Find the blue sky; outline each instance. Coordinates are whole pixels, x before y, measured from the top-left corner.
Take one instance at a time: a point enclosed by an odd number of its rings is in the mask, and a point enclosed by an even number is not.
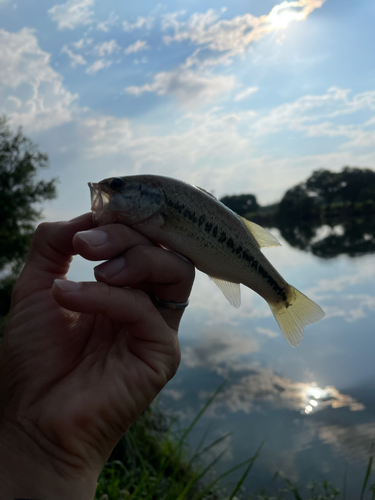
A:
[[[121,2],[117,0],[69,0],[65,2],[18,0],[0,0],[0,113],[6,113],[14,127],[19,125],[50,157],[50,170],[43,175],[59,177],[59,198],[48,206],[46,214],[50,219],[66,218],[89,209],[88,181],[96,181],[109,176],[151,173],[173,176],[201,186],[219,196],[243,192],[255,193],[261,204],[277,201],[288,188],[304,179],[316,168],[337,170],[346,166],[375,167],[375,129],[374,2],[369,0],[302,0],[286,1],[262,0],[221,2],[186,0],[156,4],[151,2]]]

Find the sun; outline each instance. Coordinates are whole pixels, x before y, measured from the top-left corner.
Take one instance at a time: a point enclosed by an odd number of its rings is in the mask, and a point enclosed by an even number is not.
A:
[[[292,4],[295,2],[283,2],[273,8],[268,16],[268,21],[272,29],[286,29],[291,21],[296,21],[304,19],[306,17],[304,11],[298,11],[292,8]]]

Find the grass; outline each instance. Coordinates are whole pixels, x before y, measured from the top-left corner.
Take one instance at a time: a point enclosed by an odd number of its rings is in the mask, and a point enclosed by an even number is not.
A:
[[[225,455],[226,449],[213,455],[215,448],[223,444],[230,434],[225,435],[205,446],[207,430],[194,452],[187,444],[189,435],[221,389],[222,385],[206,403],[191,423],[186,429],[173,430],[178,422],[175,418],[168,418],[156,409],[148,409],[132,426],[115,449],[99,477],[95,500],[327,500],[331,499],[346,500],[346,472],[341,491],[327,481],[313,481],[306,485],[298,485],[292,482],[280,471],[275,474],[274,479],[277,492],[269,493],[266,488],[261,488],[252,493],[244,490],[243,485],[261,451],[263,442],[252,457],[219,475],[215,475],[215,466]],[[358,500],[375,500],[375,484],[370,482],[373,460],[373,448],[365,473],[362,488],[358,495]],[[226,491],[222,484],[223,478],[243,468],[232,491]]]

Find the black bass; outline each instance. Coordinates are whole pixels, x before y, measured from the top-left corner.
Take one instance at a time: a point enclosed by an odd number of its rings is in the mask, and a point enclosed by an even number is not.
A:
[[[205,190],[175,179],[156,175],[139,175],[135,176],[109,178],[97,183],[89,183],[94,223],[99,226],[117,222],[131,227],[163,246],[184,256],[193,262],[196,268],[210,276],[233,306],[240,307],[240,283],[252,289],[267,301],[287,341],[295,348],[303,338],[304,327],[318,321],[324,317],[324,312],[319,306],[285,281],[262,253],[259,248],[280,245],[276,238],[263,228],[237,215]]]

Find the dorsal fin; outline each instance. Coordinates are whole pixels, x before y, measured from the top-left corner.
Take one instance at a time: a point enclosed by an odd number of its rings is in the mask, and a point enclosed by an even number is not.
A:
[[[212,279],[222,292],[231,305],[237,308],[239,308],[241,304],[240,284],[231,282],[216,278],[210,277]]]
[[[241,219],[245,226],[252,235],[258,244],[260,248],[269,247],[281,246],[281,244],[276,237],[271,234],[268,230],[255,223],[248,220],[240,216],[237,216]]]

